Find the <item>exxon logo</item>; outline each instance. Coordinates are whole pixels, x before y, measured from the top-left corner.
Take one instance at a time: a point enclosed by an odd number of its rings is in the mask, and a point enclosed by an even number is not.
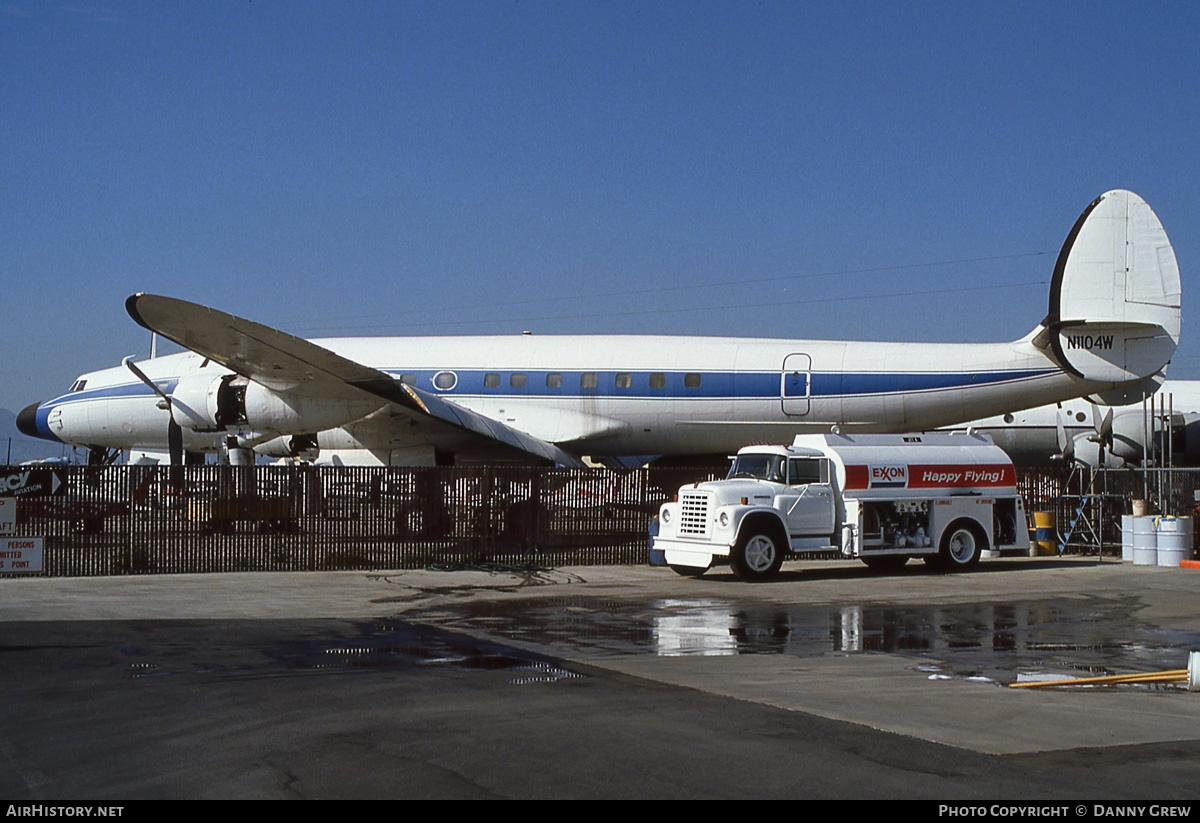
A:
[[[870,473],[870,488],[902,488],[907,486],[907,465],[871,465],[869,469]]]

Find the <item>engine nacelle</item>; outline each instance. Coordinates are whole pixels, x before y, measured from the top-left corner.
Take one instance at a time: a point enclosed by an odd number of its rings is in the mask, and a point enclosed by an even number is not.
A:
[[[174,422],[183,429],[198,432],[220,432],[237,416],[238,392],[231,385],[237,375],[202,368],[184,375],[178,381],[171,395],[171,412]]]
[[[315,462],[321,454],[315,434],[276,437],[253,446],[253,450],[257,454],[269,457],[286,458],[299,458],[306,462]]]
[[[1092,467],[1120,468],[1126,465],[1126,459],[1102,447],[1093,434],[1081,434],[1076,436],[1073,442],[1074,459],[1083,464]]]
[[[243,417],[238,423],[251,431],[260,432],[274,432],[281,435],[310,435],[316,431],[338,428],[360,419],[382,407],[386,401],[364,394],[362,399],[351,400],[293,394],[280,394],[251,381],[245,388],[242,405]]]
[[[1145,419],[1141,408],[1115,416],[1113,423],[1113,453],[1131,463],[1144,463],[1148,452],[1158,461],[1165,460],[1170,452],[1177,466],[1196,465],[1200,457],[1200,421],[1197,415],[1175,413],[1171,418],[1169,428],[1161,417],[1152,423]],[[1152,439],[1148,449],[1146,442],[1148,435]],[[1153,434],[1149,434],[1150,427],[1154,429]]]
[[[1169,433],[1163,430],[1163,421],[1159,420],[1153,424],[1156,429],[1153,434],[1149,434],[1150,422],[1144,419],[1142,411],[1138,409],[1116,415],[1113,419],[1111,449],[1102,451],[1094,433],[1080,434],[1074,439],[1074,455],[1076,460],[1094,468],[1104,465],[1109,468],[1143,464],[1148,452],[1157,460],[1165,460],[1167,453],[1167,437],[1171,436],[1174,466],[1200,466],[1200,415],[1175,413],[1172,420]],[[1147,436],[1152,438],[1151,448],[1147,449]]]
[[[1113,440],[1111,449],[1115,455],[1130,463],[1140,463],[1145,459],[1146,451],[1146,428],[1140,408],[1136,411],[1119,414],[1114,417],[1112,431]]]
[[[175,423],[185,430],[206,433],[225,432],[256,433],[258,441],[276,435],[310,435],[315,431],[338,428],[361,418],[383,406],[386,401],[365,394],[359,399],[353,400],[277,392],[235,374],[200,369],[189,373],[180,378],[171,396],[171,412]]]

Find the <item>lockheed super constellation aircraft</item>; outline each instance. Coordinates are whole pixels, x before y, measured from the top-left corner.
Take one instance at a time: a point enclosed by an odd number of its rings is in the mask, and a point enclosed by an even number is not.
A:
[[[320,455],[323,462],[425,465],[464,459],[517,459],[580,466],[582,456],[728,454],[750,441],[789,442],[797,432],[926,430],[1100,392],[1110,402],[1133,402],[1155,387],[1180,338],[1180,281],[1175,255],[1159,219],[1143,199],[1116,189],[1091,202],[1070,231],[1053,270],[1047,316],[1030,334],[1014,342],[990,344],[931,344],[661,336],[349,338],[307,341],[230,314],[169,297],[135,294],[125,304],[134,320],[190,351],[82,374],[65,394],[23,409],[17,423],[24,433],[89,448],[95,453],[134,448],[170,448],[173,458],[226,445],[270,455]]]

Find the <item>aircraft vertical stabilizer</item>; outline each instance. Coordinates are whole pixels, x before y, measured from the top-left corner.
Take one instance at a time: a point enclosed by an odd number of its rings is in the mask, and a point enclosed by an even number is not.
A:
[[[1049,312],[1043,326],[1051,333],[1049,343],[1062,368],[1088,380],[1122,382],[1146,378],[1159,372],[1172,358],[1180,333],[1180,280],[1176,257],[1161,222],[1147,203],[1137,195],[1123,189],[1104,193],[1084,211],[1069,234],[1057,260],[1051,285]]]

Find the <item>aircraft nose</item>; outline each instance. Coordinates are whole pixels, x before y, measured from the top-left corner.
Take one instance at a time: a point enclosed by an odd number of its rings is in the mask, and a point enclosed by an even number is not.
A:
[[[57,440],[48,430],[39,428],[37,417],[41,403],[33,403],[21,410],[17,416],[16,423],[18,430],[25,435],[42,439]]]
[[[21,410],[17,416],[16,420],[16,424],[19,431],[27,436],[36,437],[38,436],[36,425],[36,413],[40,403],[33,403]]]

